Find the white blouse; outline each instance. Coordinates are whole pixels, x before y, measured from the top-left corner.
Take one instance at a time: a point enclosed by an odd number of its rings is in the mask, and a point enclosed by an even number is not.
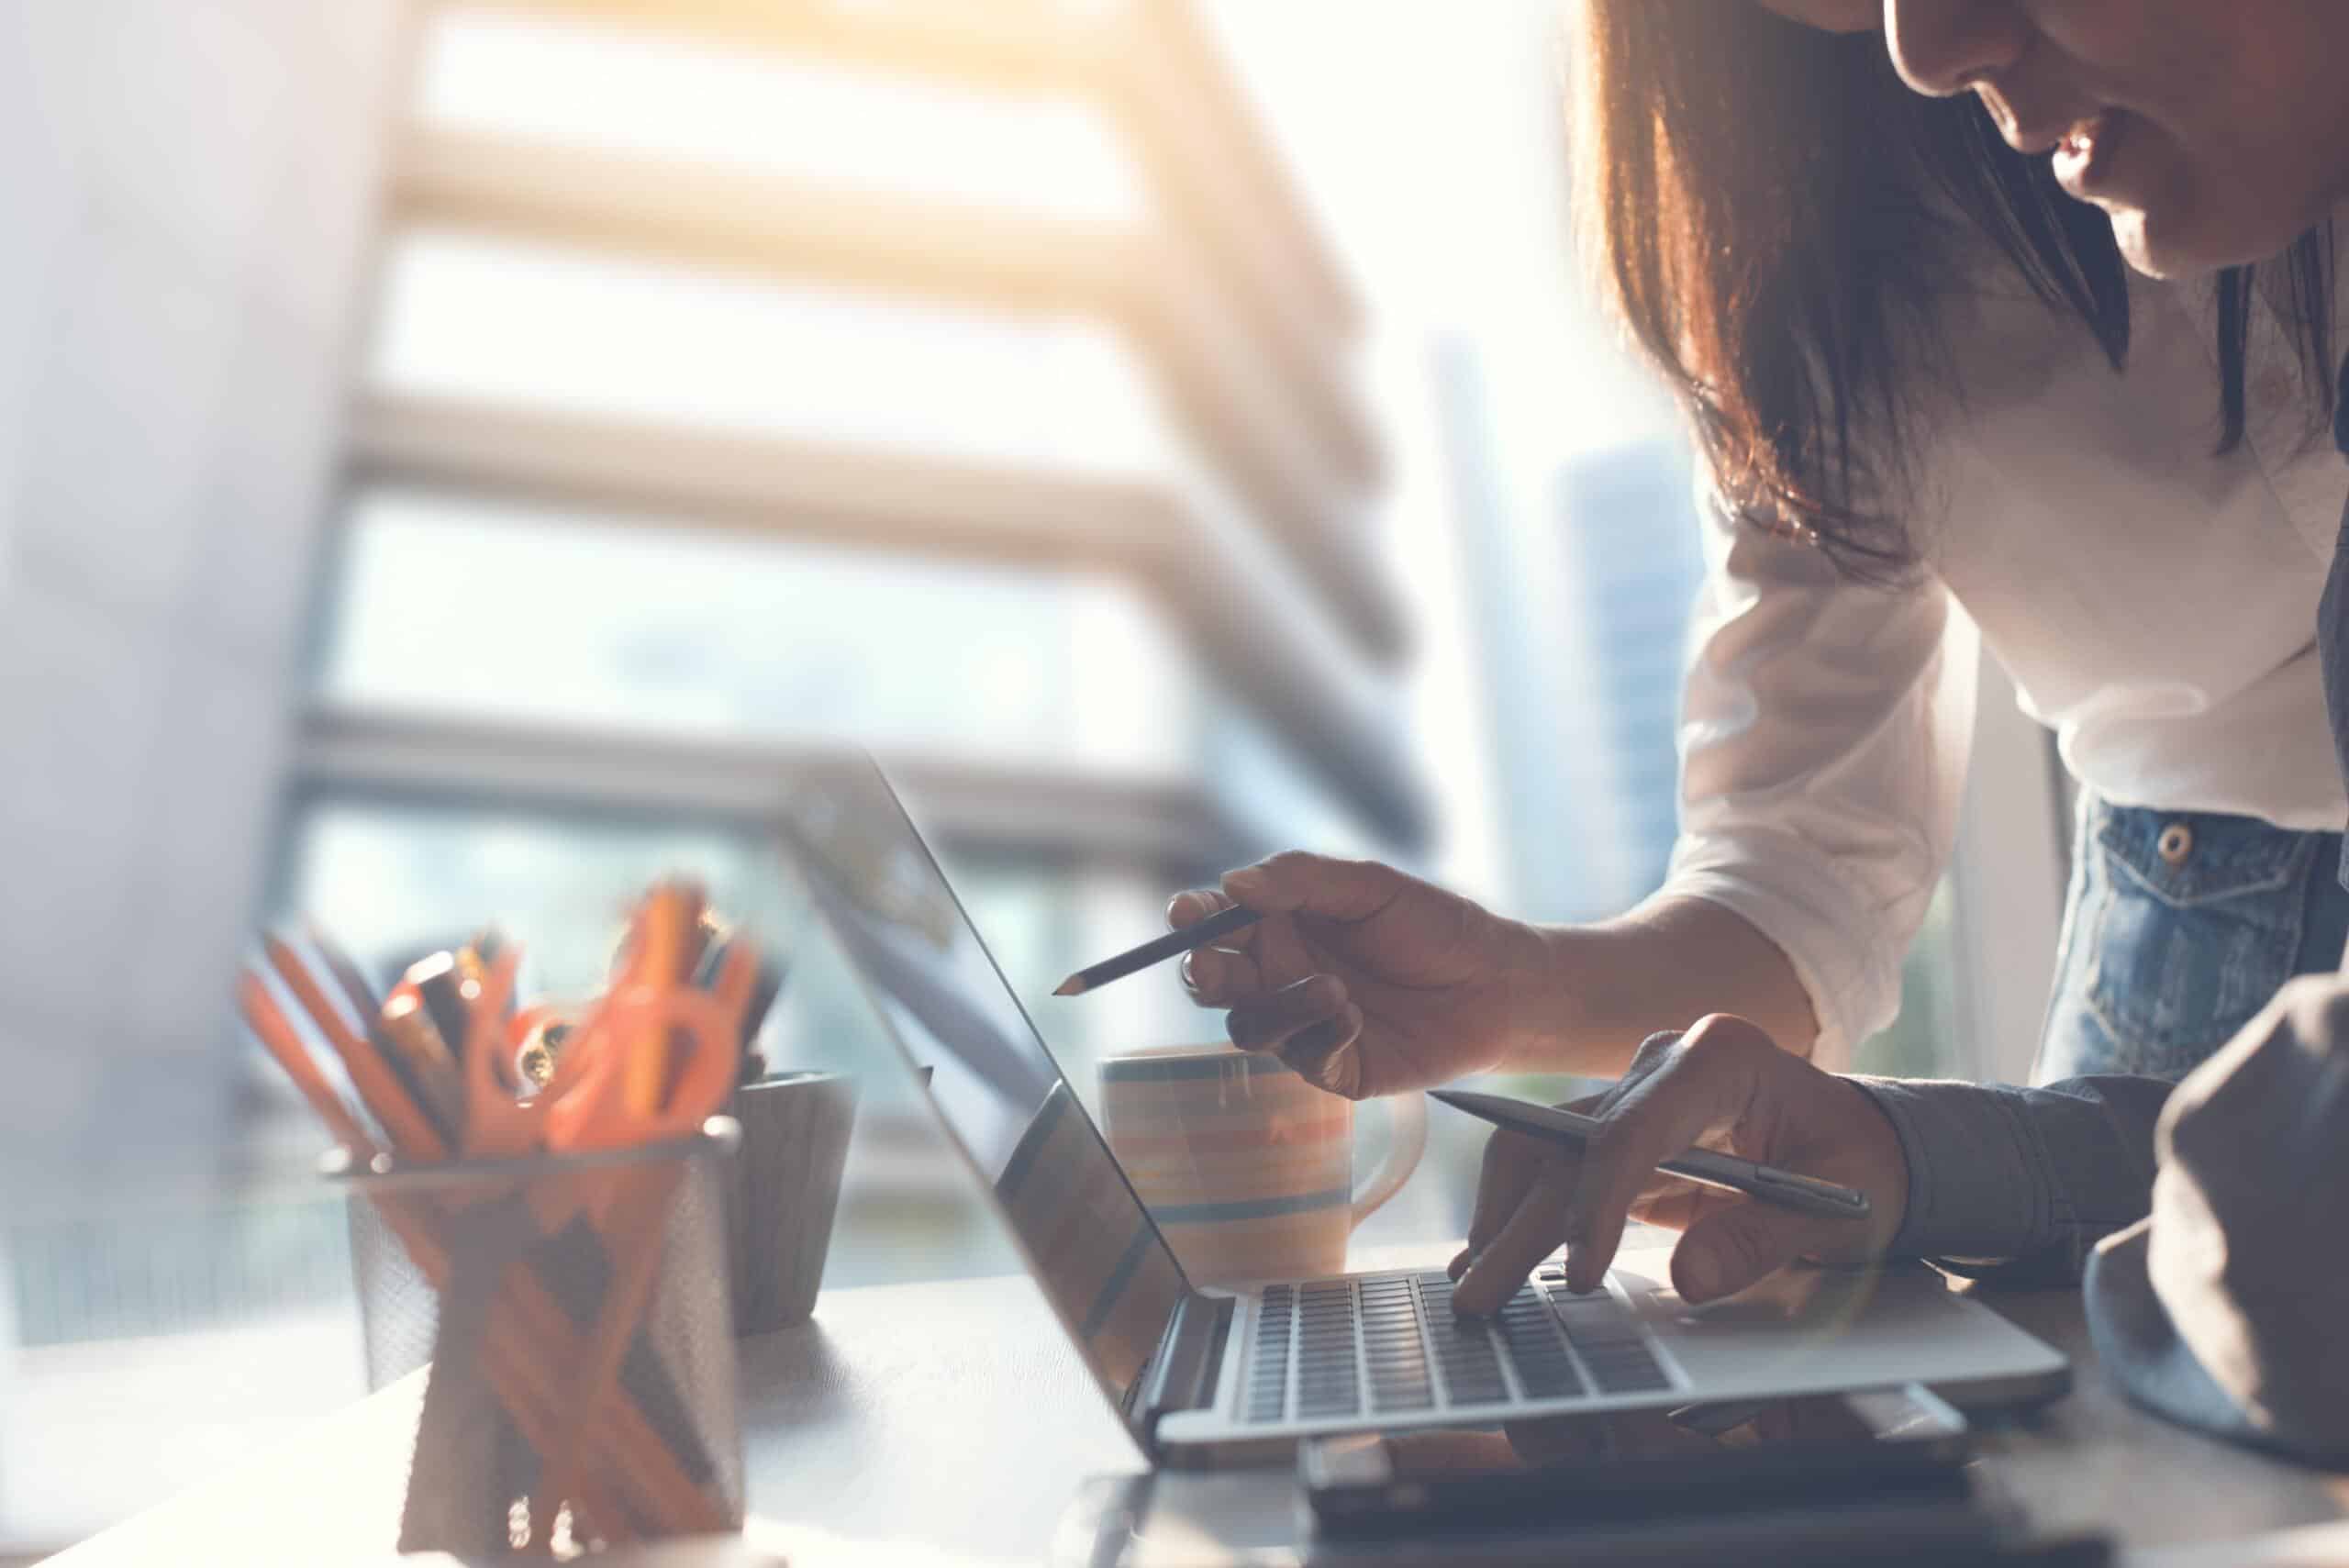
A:
[[[2119,804],[2254,815],[2290,828],[2341,829],[2349,812],[2329,729],[2314,640],[2316,613],[2349,487],[2349,468],[2310,411],[2288,347],[2263,316],[2252,340],[2247,439],[2228,456],[2213,455],[2221,427],[2211,287],[2132,279],[2132,342],[2125,374],[2116,374],[2083,326],[2005,286],[1963,306],[1951,332],[1961,403],[1937,420],[1919,469],[1911,526],[1930,569],[1915,585],[1888,589],[1842,583],[1817,551],[1734,527],[1709,491],[1703,506],[1709,572],[1698,608],[1681,723],[1682,829],[1667,889],[1722,903],[1753,922],[1786,952],[1811,995],[1821,1028],[1815,1056],[1831,1067],[1897,1012],[1903,959],[1953,848],[1974,719],[1975,671],[1954,599],[2016,683],[2025,712],[2054,729],[2065,762],[2085,784]]]

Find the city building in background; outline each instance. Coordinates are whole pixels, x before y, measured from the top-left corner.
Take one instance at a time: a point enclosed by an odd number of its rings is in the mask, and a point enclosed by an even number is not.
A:
[[[1186,0],[1091,6],[918,0],[877,6],[548,4],[444,4],[420,13],[378,244],[373,334],[363,351],[280,895],[380,963],[428,950],[493,917],[531,943],[540,984],[560,991],[598,973],[622,901],[661,871],[698,872],[725,907],[773,928],[795,926],[768,839],[783,763],[810,746],[868,744],[909,793],[1022,995],[1161,926],[1167,893],[1282,846],[1413,860],[1433,827],[1397,690],[1413,632],[1375,533],[1386,456],[1353,373],[1361,303]],[[963,1227],[973,1265],[1005,1262],[827,953],[804,954],[770,1056],[874,1072],[837,1254],[843,1279],[953,1271]],[[1136,984],[1039,1017],[1083,1086],[1097,1051],[1197,1039],[1204,1025],[1171,984]]]
[[[1488,390],[1475,347],[1449,335],[1432,348],[1431,374],[1474,630],[1479,695],[1490,709],[1501,835],[1508,846],[1507,907],[1526,918],[1570,922],[1605,919],[1628,910],[1663,885],[1678,828],[1678,714],[1692,617],[1705,570],[1694,495],[1693,455],[1684,443],[1661,435],[1579,450],[1558,462],[1545,536],[1529,542],[1497,480]],[[1952,884],[1939,888],[1905,966],[1901,1013],[1891,1026],[1855,1047],[1856,1066],[1869,1072],[1930,1076],[1982,1071],[1987,1064],[1966,1051],[1965,1027],[1982,1013],[1955,989],[1960,939]],[[2044,738],[2000,736],[2004,715],[1991,731],[2000,766],[2029,765]],[[1555,567],[1547,576],[1527,572],[1529,556]],[[1970,842],[1963,860],[1979,869],[1985,857]],[[1986,666],[1983,680],[1997,692],[2004,679]]]
[[[1571,800],[1582,873],[1569,918],[1599,918],[1626,909],[1661,886],[1678,828],[1677,728],[1688,631],[1704,571],[1689,454],[1683,443],[1656,439],[1576,456],[1563,466],[1556,480],[1553,526],[1558,531],[1566,624],[1577,644],[1567,663],[1567,701],[1587,713],[1600,742],[1568,758],[1557,782]]]
[[[1519,918],[1556,921],[1589,915],[1591,901],[1584,836],[1568,830],[1575,815],[1567,781],[1578,728],[1586,728],[1588,714],[1564,700],[1569,675],[1564,666],[1571,633],[1556,609],[1564,586],[1528,571],[1523,531],[1501,481],[1487,377],[1474,343],[1449,334],[1431,347],[1430,373],[1463,571],[1478,695],[1486,709],[1496,781],[1494,809],[1506,852],[1501,906]]]
[[[1661,886],[1677,829],[1677,717],[1687,632],[1704,570],[1686,446],[1662,436],[1582,449],[1558,462],[1542,514],[1531,520],[1544,572],[1530,570],[1526,522],[1515,517],[1497,480],[1489,390],[1476,349],[1454,336],[1434,345],[1431,371],[1473,618],[1481,699],[1488,706],[1503,834],[1508,846],[1508,910],[1541,921],[1592,921],[1622,912]]]

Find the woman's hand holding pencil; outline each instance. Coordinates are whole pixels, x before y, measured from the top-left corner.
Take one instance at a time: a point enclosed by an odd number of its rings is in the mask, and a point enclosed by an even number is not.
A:
[[[1323,1088],[1355,1100],[1430,1086],[1493,1068],[1509,1058],[1543,1026],[1543,995],[1553,994],[1544,941],[1537,929],[1497,917],[1473,902],[1384,865],[1290,851],[1226,875],[1219,889],[1184,892],[1169,904],[1169,921],[1178,933],[1241,909],[1258,918],[1189,951],[1181,968],[1184,982],[1200,1006],[1227,1010],[1230,1038],[1243,1049],[1272,1051]]]

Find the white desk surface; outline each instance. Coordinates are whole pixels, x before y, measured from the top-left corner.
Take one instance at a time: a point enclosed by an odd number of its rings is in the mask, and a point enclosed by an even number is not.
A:
[[[796,1562],[1040,1562],[1063,1508],[1084,1476],[1141,1468],[1141,1461],[1025,1275],[843,1291],[825,1296],[814,1322],[742,1344],[742,1409],[751,1513],[774,1524]],[[2077,1385],[2066,1399],[1980,1438],[1983,1467],[2047,1531],[2107,1528],[2131,1547],[2182,1549],[2349,1517],[2349,1478],[2299,1469],[2196,1436],[2139,1413],[2096,1373],[2074,1290],[1981,1294],[1982,1298],[2075,1358]],[[410,1379],[341,1411],[301,1440],[169,1500],[51,1560],[64,1568],[209,1562],[319,1564],[377,1558],[394,1540],[419,1384]],[[1286,1485],[1284,1472],[1197,1482],[1246,1491]],[[2232,1559],[2179,1552],[2148,1560],[2171,1568]],[[1357,1267],[1419,1262],[1418,1255],[1357,1260]]]

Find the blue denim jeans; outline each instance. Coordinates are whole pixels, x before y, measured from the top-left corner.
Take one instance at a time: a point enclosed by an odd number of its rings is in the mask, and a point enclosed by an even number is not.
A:
[[[2349,895],[2341,883],[2343,835],[2285,829],[2249,817],[2114,806],[2083,792],[2054,989],[2033,1076],[2039,1084],[2093,1073],[2181,1077],[2221,1047],[2294,974],[2339,970],[2349,932]]]

